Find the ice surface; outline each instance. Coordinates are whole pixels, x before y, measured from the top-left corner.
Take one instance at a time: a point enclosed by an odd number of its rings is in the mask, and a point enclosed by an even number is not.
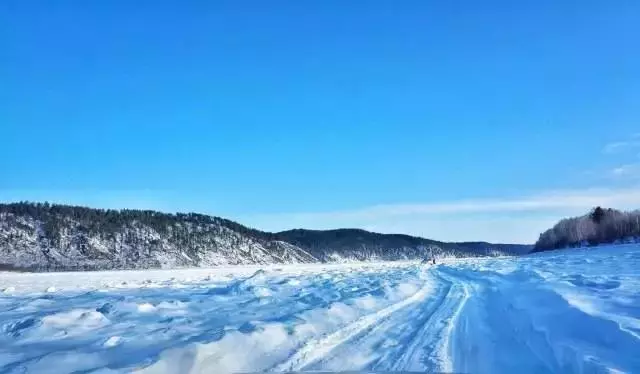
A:
[[[479,373],[640,372],[640,245],[626,245],[593,249],[559,251],[522,257],[452,260],[434,266],[411,263],[252,266],[209,269],[29,274],[0,272],[0,373],[47,372],[231,373],[257,371],[319,370],[444,371]]]

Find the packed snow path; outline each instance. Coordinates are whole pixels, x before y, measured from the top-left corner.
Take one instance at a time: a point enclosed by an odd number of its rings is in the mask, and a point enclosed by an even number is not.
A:
[[[168,271],[35,274],[0,273],[0,372],[76,372],[207,373],[364,370],[391,371],[491,373],[640,372],[640,246],[620,246],[595,249],[566,251],[516,258],[449,260],[434,266],[411,263],[340,265],[309,265]]]

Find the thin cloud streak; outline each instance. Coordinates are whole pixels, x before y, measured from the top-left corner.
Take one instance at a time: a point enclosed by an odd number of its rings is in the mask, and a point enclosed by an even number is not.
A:
[[[341,220],[350,219],[357,220],[410,215],[433,215],[471,213],[529,212],[573,209],[588,209],[598,205],[626,209],[630,209],[640,206],[640,188],[636,189],[594,189],[552,192],[513,199],[484,199],[456,201],[437,203],[380,205],[358,209],[323,212],[285,213],[268,215],[273,218],[279,216],[293,220],[300,219],[337,219]]]
[[[632,177],[640,177],[640,163],[635,163],[633,164],[628,164],[622,165],[611,170],[610,174],[614,177],[620,178],[627,177],[625,178]]]
[[[607,144],[603,147],[603,153],[607,154],[618,153],[630,149],[640,147],[640,142],[639,138],[640,134],[635,134],[632,136],[632,140],[612,142]]]
[[[240,221],[264,230],[277,231],[299,228],[318,229],[359,228],[386,233],[401,233],[448,241],[479,240],[499,242],[533,243],[541,232],[565,217],[583,214],[596,206],[610,207],[625,210],[640,208],[640,188],[613,189],[591,188],[593,189],[554,191],[507,199],[478,199],[430,203],[379,205],[357,209],[321,212],[300,212],[254,215],[242,217]]]

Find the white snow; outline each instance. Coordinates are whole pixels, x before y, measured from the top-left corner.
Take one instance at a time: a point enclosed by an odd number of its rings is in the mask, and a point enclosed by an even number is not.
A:
[[[147,313],[154,312],[156,309],[156,307],[149,303],[142,303],[137,306],[137,310],[142,313]]]
[[[484,373],[640,372],[640,248],[639,244],[545,253],[518,258],[450,259],[433,266],[414,263],[352,263],[325,265],[281,265],[226,267],[210,269],[122,271],[35,274],[0,272],[0,372],[68,372],[213,373],[358,370],[435,372],[440,371]]]
[[[121,340],[122,339],[118,336],[112,336],[105,341],[104,346],[107,347],[113,347],[119,344]]]

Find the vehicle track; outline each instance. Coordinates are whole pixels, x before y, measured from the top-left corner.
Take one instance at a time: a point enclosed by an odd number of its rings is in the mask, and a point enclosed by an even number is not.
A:
[[[375,312],[363,316],[341,328],[329,334],[319,338],[312,339],[306,342],[291,356],[288,359],[271,369],[271,371],[295,371],[304,369],[316,362],[321,360],[338,347],[354,338],[360,334],[366,334],[376,324],[384,321],[400,310],[410,305],[419,303],[423,300],[431,293],[432,289],[431,284],[426,284],[414,294],[400,301]]]
[[[404,371],[409,370],[428,371],[440,371],[444,369],[451,369],[451,361],[448,354],[449,337],[452,331],[456,316],[460,311],[468,295],[467,287],[458,280],[444,276],[432,267],[428,272],[429,276],[422,289],[412,296],[375,313],[367,315],[340,329],[326,336],[311,340],[284,362],[272,369],[276,371],[297,370],[342,370],[346,369],[359,370],[381,370]]]

